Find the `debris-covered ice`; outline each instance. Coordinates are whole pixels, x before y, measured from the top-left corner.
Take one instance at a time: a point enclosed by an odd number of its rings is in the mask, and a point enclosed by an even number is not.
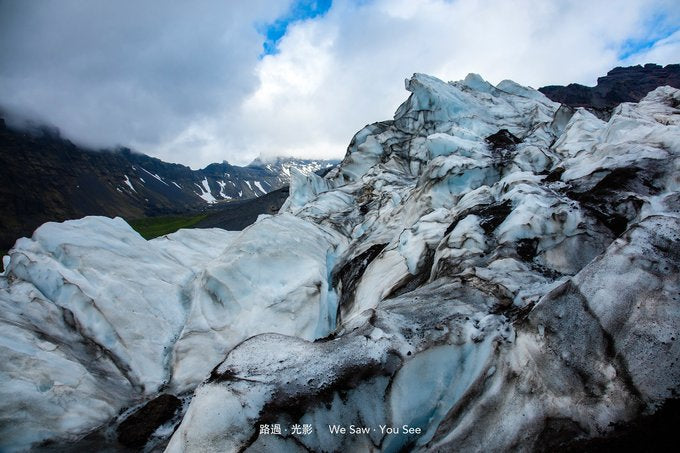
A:
[[[420,73],[405,82],[411,94],[392,119],[367,126],[354,136],[342,164],[324,177],[292,171],[290,197],[278,215],[264,216],[240,234],[216,230],[184,231],[146,242],[120,219],[88,218],[40,227],[31,238],[17,241],[0,281],[0,378],[1,448],[15,451],[46,440],[61,442],[78,439],[108,423],[122,410],[166,392],[194,396],[166,448],[171,452],[220,451],[493,451],[559,448],[569,441],[604,434],[615,424],[652,411],[680,390],[680,91],[661,86],[637,104],[620,104],[606,123],[585,110],[565,108],[532,89],[506,80],[494,87],[476,74],[450,84]],[[313,426],[312,433],[259,434],[261,424]],[[370,427],[349,437],[331,433],[329,425]]]

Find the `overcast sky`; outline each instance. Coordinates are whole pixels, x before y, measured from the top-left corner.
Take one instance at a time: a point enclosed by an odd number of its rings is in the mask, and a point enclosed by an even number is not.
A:
[[[259,156],[292,155],[300,157],[341,158],[353,134],[365,124],[391,118],[398,105],[406,99],[403,80],[416,72],[429,73],[445,80],[460,80],[473,71],[495,84],[507,78],[532,87],[573,82],[594,85],[596,78],[616,66],[652,62],[663,64],[680,62],[680,11],[676,0],[560,1],[536,0],[314,0],[150,1],[48,0],[42,1],[0,0],[0,106],[11,113],[58,126],[64,136],[91,148],[124,145],[168,161],[183,163],[195,169],[221,160],[244,165]]]

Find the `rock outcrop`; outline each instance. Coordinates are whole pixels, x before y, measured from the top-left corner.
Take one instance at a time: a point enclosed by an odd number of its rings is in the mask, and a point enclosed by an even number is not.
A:
[[[592,109],[603,114],[609,114],[612,109],[623,102],[638,102],[650,92],[660,86],[668,86],[680,88],[680,64],[670,64],[664,67],[656,64],[645,64],[644,66],[618,67],[608,72],[606,76],[599,77],[596,86],[590,87],[578,84],[570,84],[566,86],[550,85],[538,89],[552,100],[573,107],[583,107]]]

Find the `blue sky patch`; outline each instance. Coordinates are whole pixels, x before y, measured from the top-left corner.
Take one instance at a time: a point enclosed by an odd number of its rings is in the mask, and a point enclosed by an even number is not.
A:
[[[619,60],[624,60],[636,54],[649,49],[653,47],[655,43],[671,35],[680,29],[677,23],[670,23],[668,17],[664,14],[654,14],[645,24],[646,33],[641,38],[630,38],[622,43],[618,56]]]
[[[295,0],[285,15],[279,18],[272,23],[261,25],[257,27],[258,31],[265,36],[265,40],[263,44],[263,51],[260,57],[271,54],[278,54],[278,43],[285,34],[289,25],[296,22],[308,19],[312,19],[324,15],[330,8],[332,4],[332,0]]]

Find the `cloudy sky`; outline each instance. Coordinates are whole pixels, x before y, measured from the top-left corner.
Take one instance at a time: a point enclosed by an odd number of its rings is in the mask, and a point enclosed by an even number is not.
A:
[[[495,84],[506,78],[534,87],[575,82],[593,85],[597,77],[615,66],[652,62],[663,64],[680,62],[680,11],[675,0],[562,1],[530,0],[251,0],[198,1],[0,0],[0,108],[17,118],[28,118],[58,126],[66,137],[89,147],[127,146],[166,160],[198,168],[219,160],[244,165],[259,156],[342,157],[352,135],[365,124],[390,118],[407,95],[402,81],[415,72],[425,72],[446,80],[460,80],[473,71]]]

